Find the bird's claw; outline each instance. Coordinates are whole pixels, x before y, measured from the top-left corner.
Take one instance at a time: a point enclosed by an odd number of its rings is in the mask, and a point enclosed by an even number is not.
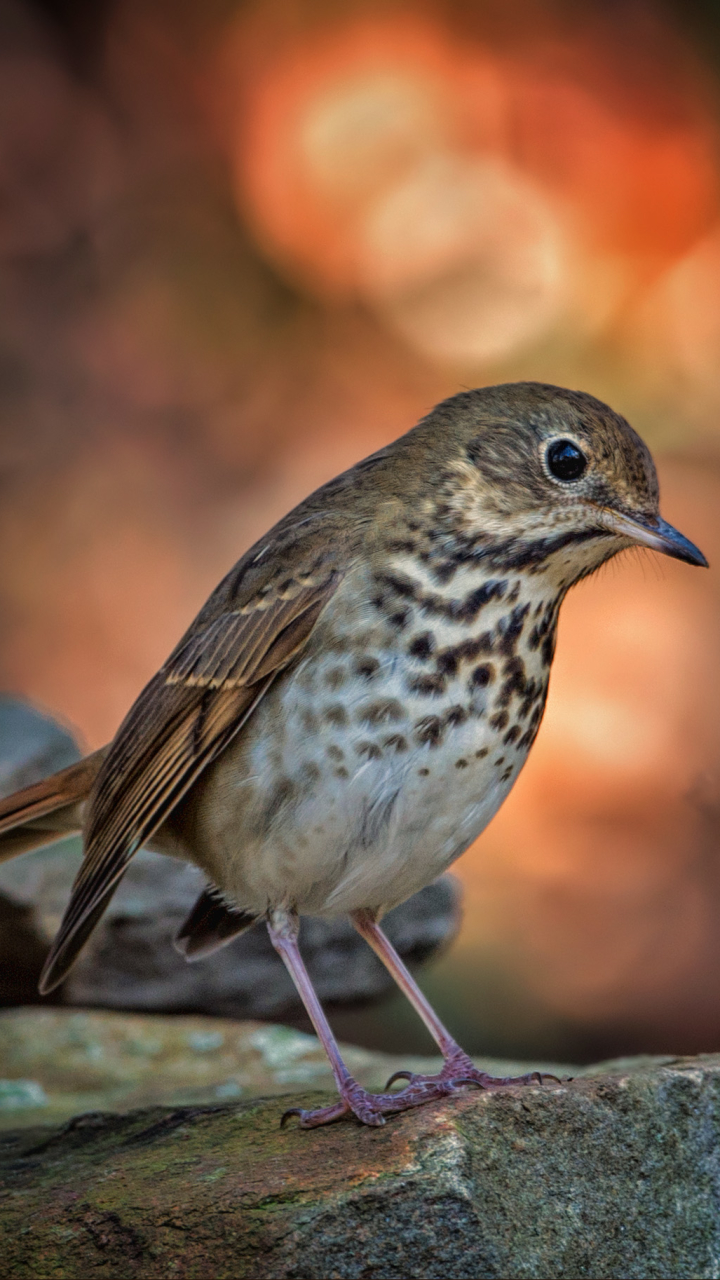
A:
[[[281,1120],[282,1127],[291,1116],[298,1116],[300,1128],[311,1129],[353,1116],[366,1126],[379,1127],[385,1124],[385,1115],[402,1111],[449,1096],[465,1086],[473,1086],[483,1090],[491,1090],[514,1085],[542,1084],[545,1078],[561,1083],[554,1075],[535,1071],[519,1077],[496,1078],[478,1070],[466,1054],[458,1054],[446,1060],[442,1072],[433,1076],[424,1076],[404,1070],[393,1073],[382,1094],[370,1094],[351,1078],[342,1083],[339,1100],[330,1106],[311,1111],[300,1108],[291,1108],[285,1111]],[[388,1092],[392,1084],[400,1078],[408,1082],[406,1088],[393,1092]]]
[[[283,1114],[280,1120],[280,1127],[284,1128],[289,1118],[293,1116],[298,1116],[302,1117],[303,1113],[302,1108],[294,1107],[286,1110]]]
[[[461,1052],[447,1059],[440,1073],[436,1075],[422,1075],[407,1071],[396,1071],[389,1079],[385,1087],[386,1091],[397,1079],[405,1079],[410,1087],[437,1084],[446,1086],[448,1093],[464,1085],[473,1085],[481,1089],[491,1090],[512,1086],[537,1084],[542,1085],[547,1080],[560,1084],[564,1082],[552,1073],[535,1071],[516,1077],[494,1077],[476,1068],[468,1056]],[[398,1091],[397,1097],[402,1096],[408,1090]]]
[[[403,1079],[411,1083],[414,1078],[414,1073],[407,1070],[398,1070],[392,1074],[386,1083],[384,1089],[385,1092],[389,1090],[394,1082],[400,1079]]]

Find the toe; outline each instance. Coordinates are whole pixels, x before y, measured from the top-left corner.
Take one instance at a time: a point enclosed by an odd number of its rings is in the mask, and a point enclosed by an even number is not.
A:
[[[387,1092],[396,1081],[402,1079],[403,1079],[411,1083],[414,1078],[414,1073],[406,1070],[400,1070],[393,1073],[385,1084],[384,1091]]]

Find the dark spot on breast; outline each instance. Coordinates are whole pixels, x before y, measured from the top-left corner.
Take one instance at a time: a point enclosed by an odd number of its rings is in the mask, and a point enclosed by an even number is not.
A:
[[[337,703],[328,707],[322,714],[325,721],[334,726],[341,728],[347,726],[348,722],[348,715],[345,709],[341,704]]]
[[[399,734],[392,734],[385,738],[382,743],[384,748],[393,749],[397,752],[402,752],[408,749],[408,744],[406,738]]]
[[[520,728],[516,723],[507,732],[503,740],[504,744],[510,744],[516,741],[520,736]]]
[[[542,642],[554,629],[557,620],[558,602],[555,598],[537,607],[535,614],[542,612],[542,616],[533,628],[528,638],[528,645],[533,650],[537,650]]]
[[[347,769],[343,766],[338,766],[334,771],[334,776],[338,778],[345,779],[349,777],[349,773]]]
[[[482,664],[474,669],[468,682],[468,687],[471,692],[477,689],[486,687],[493,682],[495,675],[494,667],[490,664]]]
[[[496,759],[494,763],[495,763],[496,768],[500,766],[504,763],[505,759],[504,755],[502,755]]]
[[[304,786],[310,785],[316,782],[321,776],[321,771],[316,762],[307,762],[302,765],[300,769],[300,775]]]
[[[411,678],[407,683],[408,691],[422,696],[428,696],[433,697],[442,695],[445,691],[446,683],[445,677],[437,673],[432,674],[422,675]]]
[[[459,758],[455,763],[455,767],[459,769],[463,769],[468,767],[468,761],[464,758]]]
[[[518,580],[510,593],[507,597],[507,604],[515,604],[519,596],[520,590],[520,581]]]
[[[363,741],[355,745],[355,750],[356,754],[369,760],[374,759],[378,759],[382,757],[382,751],[378,744],[370,741]]]
[[[355,663],[355,673],[366,680],[372,679],[379,669],[380,665],[379,661],[373,657],[367,657]]]
[[[408,577],[398,574],[388,573],[376,574],[376,580],[381,586],[386,588],[393,594],[401,598],[411,600],[418,599],[419,587],[417,583]]]
[[[326,752],[330,759],[337,761],[342,761],[344,758],[344,753],[342,749],[335,745],[329,745]]]
[[[513,770],[512,767],[508,767],[501,776],[501,781],[503,782],[508,780],[512,775]]]
[[[344,684],[346,677],[346,670],[342,667],[332,667],[325,673],[324,681],[327,687],[333,690],[340,688]]]
[[[442,616],[459,623],[472,623],[482,608],[492,599],[502,597],[507,585],[505,580],[489,580],[463,598],[447,598],[439,594],[429,593],[415,596],[416,600],[423,614],[427,616]]]
[[[457,620],[470,623],[474,621],[480,611],[490,600],[503,598],[508,583],[504,580],[491,580],[469,593],[467,597],[457,605],[454,615]]]
[[[504,672],[507,676],[502,685],[498,697],[497,706],[506,708],[514,695],[523,695],[526,689],[525,668],[523,660],[519,656],[508,660],[504,665]]]
[[[423,745],[428,744],[433,747],[438,746],[443,738],[443,726],[439,716],[428,716],[421,719],[416,723],[414,736],[416,741],[419,745]]]
[[[529,749],[536,737],[541,722],[543,710],[543,705],[536,705],[530,718],[527,729],[518,743],[518,749]]]
[[[369,725],[373,725],[400,720],[404,717],[404,711],[400,702],[392,697],[384,699],[377,699],[371,703],[362,705],[356,713],[356,717],[359,722]]]
[[[490,634],[487,632],[479,637],[463,641],[454,646],[447,647],[438,653],[436,663],[438,671],[449,676],[455,676],[460,666],[464,662],[471,661],[480,655],[492,652],[492,640]]]
[[[550,667],[553,660],[555,648],[555,632],[551,631],[544,639],[541,650],[541,655],[543,663],[546,667]]]
[[[444,560],[433,565],[432,573],[435,581],[440,585],[445,585],[451,581],[459,567],[457,563],[450,560]]]
[[[452,727],[458,726],[466,722],[469,717],[469,713],[466,708],[456,703],[446,711],[443,718],[446,725]]]
[[[302,722],[304,730],[308,735],[314,735],[318,729],[318,721],[315,713],[310,710],[307,710],[302,713]]]
[[[429,776],[430,770],[427,768],[423,767],[418,769],[418,775],[423,777]]]
[[[509,716],[507,710],[502,710],[491,718],[489,722],[492,728],[498,730],[503,730],[507,727],[509,720]]]
[[[523,720],[529,715],[536,701],[544,695],[545,690],[542,684],[534,679],[532,679],[526,683],[522,701],[518,709],[518,717]]]
[[[405,629],[412,614],[409,609],[401,609],[389,615],[388,619],[388,623],[396,629],[400,631]]]
[[[410,656],[418,659],[424,661],[428,659],[432,656],[435,646],[434,636],[429,632],[425,632],[414,639],[410,644],[407,651]]]
[[[525,619],[530,607],[529,602],[521,606],[516,606],[508,616],[500,620],[498,627],[500,638],[498,644],[498,651],[505,656],[512,656],[518,640],[522,633]]]
[[[522,657],[518,655],[506,660],[503,665],[503,675],[515,680],[515,688],[524,690],[525,686],[525,663]]]
[[[475,758],[480,759],[485,758],[489,753],[489,747],[484,747],[475,752]]]
[[[454,649],[448,649],[438,655],[437,664],[437,670],[442,674],[452,678],[456,676],[459,663],[459,658]]]

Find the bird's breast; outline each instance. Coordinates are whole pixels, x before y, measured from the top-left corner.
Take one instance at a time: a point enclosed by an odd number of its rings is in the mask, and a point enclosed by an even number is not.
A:
[[[311,914],[337,914],[363,906],[391,906],[441,873],[479,834],[507,795],[525,760],[540,723],[546,695],[557,609],[538,579],[487,577],[468,571],[443,586],[400,561],[346,580],[325,612],[301,661],[265,696],[244,733],[208,773],[194,839],[202,847],[200,860],[216,883],[246,909],[262,910],[284,900]]]

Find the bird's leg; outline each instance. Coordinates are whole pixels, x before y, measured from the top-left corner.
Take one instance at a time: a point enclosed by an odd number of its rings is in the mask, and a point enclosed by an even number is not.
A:
[[[405,1110],[446,1095],[454,1090],[456,1083],[439,1077],[415,1080],[408,1089],[380,1094],[370,1094],[351,1076],[340,1054],[338,1046],[311,982],[300,953],[297,941],[298,923],[296,915],[289,910],[271,911],[267,924],[272,943],[286,965],[330,1062],[340,1097],[336,1104],[313,1111],[291,1108],[282,1118],[297,1114],[302,1128],[314,1128],[352,1114],[367,1125],[384,1125],[384,1114]]]
[[[545,1073],[534,1072],[518,1077],[493,1077],[475,1067],[470,1057],[460,1047],[444,1026],[376,921],[372,911],[363,908],[350,914],[354,926],[380,959],[420,1017],[438,1046],[445,1060],[442,1071],[436,1076],[423,1076],[408,1072],[395,1072],[388,1082],[386,1089],[397,1079],[406,1079],[409,1083],[399,1096],[404,1097],[420,1087],[425,1087],[433,1082],[444,1083],[449,1086],[448,1092],[466,1083],[490,1090],[508,1085],[529,1084],[542,1084]],[[547,1074],[548,1079],[558,1079]]]

